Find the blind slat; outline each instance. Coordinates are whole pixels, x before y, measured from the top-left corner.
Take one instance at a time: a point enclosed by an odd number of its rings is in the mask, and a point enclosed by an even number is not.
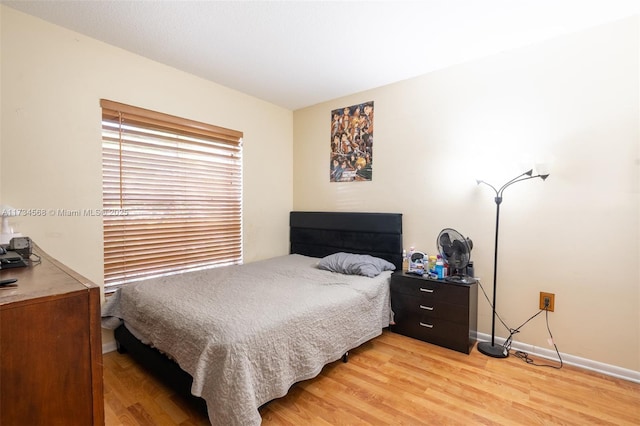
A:
[[[116,213],[103,215],[105,289],[109,291],[129,282],[196,269],[242,263],[242,136],[241,132],[101,99],[103,115],[103,209]]]

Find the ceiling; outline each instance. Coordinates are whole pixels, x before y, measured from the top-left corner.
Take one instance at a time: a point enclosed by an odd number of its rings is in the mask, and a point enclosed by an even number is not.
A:
[[[400,1],[109,1],[14,1],[0,0],[2,4],[151,59],[292,110],[410,78],[445,67],[637,14],[640,10],[639,0],[427,0],[414,2]]]

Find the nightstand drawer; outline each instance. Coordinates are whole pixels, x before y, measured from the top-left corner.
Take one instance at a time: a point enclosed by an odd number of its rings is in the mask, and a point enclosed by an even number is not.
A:
[[[468,289],[462,286],[448,283],[415,277],[416,278],[397,275],[391,282],[391,293],[400,293],[416,297],[433,297],[443,302],[454,304],[468,304]]]
[[[425,318],[414,314],[407,317],[398,319],[395,326],[390,327],[392,331],[433,344],[441,346],[468,354],[471,348],[469,328],[465,325],[437,318]]]
[[[395,312],[404,312],[408,315],[414,315],[423,316],[431,318],[438,318],[462,324],[467,326],[469,321],[469,314],[467,305],[447,303],[432,295],[421,295],[418,297],[410,294],[398,293],[393,292],[391,297],[392,309]]]

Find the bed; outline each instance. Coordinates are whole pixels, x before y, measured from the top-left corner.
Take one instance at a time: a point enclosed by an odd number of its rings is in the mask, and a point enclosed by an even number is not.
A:
[[[402,215],[392,213],[290,212],[290,254],[262,261],[159,278],[124,287],[110,297],[103,307],[103,325],[113,329],[119,351],[128,351],[132,357],[160,375],[180,392],[187,392],[206,401],[207,413],[212,424],[239,425],[261,424],[260,406],[287,393],[292,384],[316,376],[327,363],[346,358],[348,351],[379,335],[392,319],[389,285],[392,269],[401,267],[402,237]],[[355,264],[364,275],[347,273]]]

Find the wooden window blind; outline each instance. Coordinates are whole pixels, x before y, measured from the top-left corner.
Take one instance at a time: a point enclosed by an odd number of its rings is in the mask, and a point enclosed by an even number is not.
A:
[[[102,116],[104,268],[105,290],[109,292],[128,282],[203,268],[242,263],[242,132],[235,131],[106,100],[101,100]]]

